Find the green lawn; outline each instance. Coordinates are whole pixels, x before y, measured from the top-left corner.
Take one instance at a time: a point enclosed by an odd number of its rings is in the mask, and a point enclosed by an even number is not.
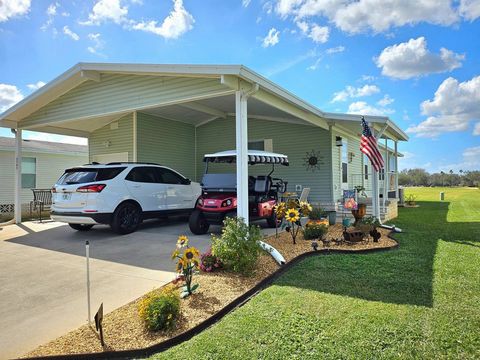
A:
[[[334,255],[313,257],[303,261],[243,307],[227,316],[214,326],[186,343],[153,357],[157,359],[300,359],[339,358],[343,359],[402,358],[480,358],[480,189],[467,189],[413,188],[406,191],[417,194],[420,207],[400,209],[400,217],[393,222],[405,230],[396,236],[400,244],[399,250],[367,255]],[[446,202],[439,202],[439,191],[446,191]]]

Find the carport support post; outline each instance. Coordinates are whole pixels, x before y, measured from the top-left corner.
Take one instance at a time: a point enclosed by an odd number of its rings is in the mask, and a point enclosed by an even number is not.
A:
[[[236,167],[237,193],[237,216],[243,218],[246,224],[249,225],[248,196],[248,136],[247,113],[247,94],[241,90],[235,91],[236,111],[236,154],[237,152]]]
[[[16,224],[20,224],[22,220],[21,197],[21,182],[22,160],[22,129],[15,129],[17,130],[12,130],[15,134],[15,175],[14,198],[14,219]]]

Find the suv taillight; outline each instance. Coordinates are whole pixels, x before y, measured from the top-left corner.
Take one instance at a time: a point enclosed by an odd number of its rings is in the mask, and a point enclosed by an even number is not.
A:
[[[102,191],[106,186],[105,184],[95,184],[93,185],[88,185],[77,188],[76,192],[89,193],[98,193]]]
[[[51,190],[52,193],[56,193],[57,192],[55,187],[52,187]]]

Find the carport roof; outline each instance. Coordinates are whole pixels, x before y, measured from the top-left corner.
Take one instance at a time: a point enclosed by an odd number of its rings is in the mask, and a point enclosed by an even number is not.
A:
[[[350,124],[357,126],[361,119],[360,115],[329,113],[324,112],[243,65],[195,65],[141,64],[107,63],[79,63],[74,66],[0,115],[0,126],[14,128],[18,127],[18,122],[87,80],[100,81],[102,74],[116,74],[189,77],[204,78],[220,78],[222,83],[231,86],[230,78],[237,78],[249,84],[258,84],[260,88],[295,107],[301,112],[311,115],[318,119],[316,125],[326,127],[327,123],[341,124],[348,128]],[[390,133],[399,140],[408,141],[408,137],[389,117],[379,116],[365,116],[366,120],[373,123],[388,125]]]

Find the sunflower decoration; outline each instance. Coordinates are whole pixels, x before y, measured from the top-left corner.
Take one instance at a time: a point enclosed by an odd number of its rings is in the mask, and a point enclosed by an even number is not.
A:
[[[294,244],[296,244],[296,238],[299,232],[302,227],[300,220],[308,215],[312,210],[312,206],[307,202],[299,202],[298,200],[294,200],[289,202],[286,204],[281,202],[278,206],[282,205],[284,207],[281,207],[282,211],[277,213],[278,219],[285,220],[282,225],[282,228],[286,230],[291,236]]]
[[[279,219],[283,219],[285,217],[286,211],[286,203],[284,202],[279,202],[278,204],[274,206],[274,210],[277,218]]]
[[[300,218],[300,216],[299,211],[293,208],[291,208],[287,210],[286,215],[286,220],[291,223],[297,223]]]
[[[198,284],[192,285],[192,279],[199,267],[199,259],[200,253],[197,248],[188,246],[188,236],[182,235],[178,237],[176,248],[172,254],[172,259],[177,259],[176,272],[180,274],[175,280],[174,282],[184,281],[185,285],[182,288],[181,298],[184,298],[190,295],[198,288]]]

